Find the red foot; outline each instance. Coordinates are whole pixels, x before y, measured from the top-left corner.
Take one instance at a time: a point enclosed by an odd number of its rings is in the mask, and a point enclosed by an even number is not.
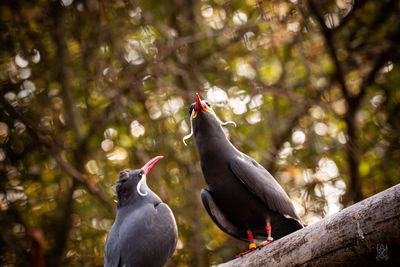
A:
[[[258,248],[254,248],[252,249],[251,249],[236,256],[235,258],[239,258],[243,256],[252,252]]]
[[[267,241],[267,242],[262,244],[260,247],[263,247],[275,241],[276,240],[269,240],[271,241]]]
[[[262,244],[258,246],[256,247],[258,248],[251,249],[236,256],[235,258],[239,258],[254,251],[255,250],[260,249],[265,246],[275,241],[276,240],[269,240],[271,241],[267,241],[267,242]]]

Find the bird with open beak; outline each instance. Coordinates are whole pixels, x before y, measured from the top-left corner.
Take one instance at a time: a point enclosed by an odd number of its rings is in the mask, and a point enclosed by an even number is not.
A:
[[[141,169],[133,170],[126,170],[121,172],[116,187],[118,206],[116,218],[114,223],[107,237],[104,254],[104,267],[131,266],[152,266],[156,267],[163,266],[175,251],[178,236],[177,231],[177,226],[172,211],[146,184],[146,179],[150,171],[163,156],[157,156],[144,165]]]
[[[256,248],[255,241],[261,241],[265,240],[264,245],[291,233],[303,227],[291,201],[283,189],[268,171],[255,160],[241,152],[232,145],[225,135],[221,126],[231,122],[223,122],[218,118],[208,102],[202,101],[196,93],[196,102],[191,105],[189,109],[191,124],[191,132],[184,140],[194,135],[200,158],[202,172],[209,189],[202,189],[201,194],[202,201],[210,217],[219,228],[228,234],[238,239],[250,242],[250,251]]]

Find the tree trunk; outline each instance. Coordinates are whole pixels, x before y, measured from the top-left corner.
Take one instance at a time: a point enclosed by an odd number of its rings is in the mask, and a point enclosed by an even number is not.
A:
[[[280,239],[262,248],[237,259],[218,265],[218,267],[235,266],[243,267],[248,266],[363,266],[400,266],[400,183],[382,192],[349,207],[316,223]]]

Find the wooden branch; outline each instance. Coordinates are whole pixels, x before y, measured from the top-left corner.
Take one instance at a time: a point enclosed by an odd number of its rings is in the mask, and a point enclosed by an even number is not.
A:
[[[80,173],[83,171],[84,159],[86,155],[87,144],[82,142],[88,140],[83,136],[84,130],[81,114],[78,109],[74,99],[73,90],[70,77],[69,55],[67,41],[67,36],[65,24],[65,10],[60,3],[54,2],[51,6],[51,12],[53,16],[54,27],[51,33],[57,52],[57,59],[58,63],[56,68],[58,80],[60,81],[62,94],[65,108],[68,126],[70,127],[74,134],[76,144],[73,149],[73,153],[74,157],[71,161],[71,166],[77,169]],[[55,239],[52,248],[47,251],[46,256],[46,266],[60,266],[66,246],[69,234],[72,227],[71,218],[74,203],[73,194],[77,186],[77,182],[73,178],[73,182],[66,194],[66,198],[63,203],[58,204],[62,211],[58,217],[54,222]]]
[[[349,175],[350,177],[347,188],[347,192],[345,196],[345,203],[357,202],[363,198],[361,187],[361,180],[359,170],[359,146],[356,134],[356,130],[355,115],[359,104],[355,104],[356,101],[360,102],[357,98],[350,95],[346,84],[342,65],[339,61],[336,50],[333,37],[334,32],[327,27],[322,16],[318,10],[318,8],[313,0],[308,0],[309,9],[316,18],[321,29],[329,53],[335,65],[335,73],[334,78],[336,78],[339,84],[344,98],[347,104],[348,110],[344,118],[347,128],[347,135],[348,139],[346,145],[346,149],[348,160]]]
[[[382,53],[374,62],[371,70],[364,80],[360,88],[360,92],[358,95],[350,97],[346,99],[348,108],[348,110],[344,116],[344,121],[346,122],[348,139],[346,145],[346,150],[348,157],[348,162],[350,178],[351,178],[348,183],[348,191],[344,198],[345,202],[353,201],[356,202],[363,199],[361,188],[362,186],[362,179],[359,171],[360,155],[360,147],[356,132],[357,131],[356,114],[364,96],[366,95],[367,89],[373,82],[377,73],[384,63],[386,59],[386,53]]]
[[[342,90],[343,95],[347,100],[350,97],[345,80],[343,70],[338,58],[333,38],[333,33],[326,25],[323,17],[319,12],[316,5],[313,0],[309,0],[308,3],[309,8],[311,12],[316,18],[320,27],[325,40],[326,46],[327,44],[328,51],[334,63],[335,67],[335,73],[339,83]]]
[[[387,50],[381,53],[374,61],[371,69],[367,76],[364,78],[363,82],[360,87],[360,91],[358,95],[354,96],[354,100],[351,101],[350,105],[355,105],[359,106],[362,100],[362,99],[366,94],[367,89],[370,85],[374,83],[374,80],[379,70],[381,69],[388,58],[388,54]]]
[[[103,193],[100,189],[90,184],[82,174],[66,161],[62,157],[60,153],[58,148],[49,136],[43,133],[33,125],[18,111],[5,99],[3,94],[0,94],[0,102],[11,116],[12,116],[25,124],[29,133],[41,143],[48,150],[55,160],[59,166],[79,184],[83,185],[89,193],[93,195],[100,200],[100,201],[109,211],[115,215],[116,211],[114,205],[111,204]]]
[[[316,96],[311,99],[304,100],[302,106],[298,108],[296,113],[293,117],[289,119],[289,122],[285,128],[280,133],[277,137],[272,148],[273,158],[268,164],[264,164],[268,167],[267,168],[271,173],[275,173],[277,169],[276,163],[278,160],[279,152],[283,147],[284,144],[288,139],[291,135],[294,129],[298,124],[301,118],[305,116],[308,112],[310,108],[313,104],[312,99],[319,99],[322,93],[331,88],[331,82],[329,82],[327,86],[317,91]]]
[[[347,266],[353,265],[362,266],[378,266],[384,264],[388,266],[394,266],[400,262],[399,254],[400,250],[400,183],[386,190],[345,209],[316,223],[280,239],[262,248],[235,260],[218,265],[219,267],[236,266],[244,267],[249,266]]]

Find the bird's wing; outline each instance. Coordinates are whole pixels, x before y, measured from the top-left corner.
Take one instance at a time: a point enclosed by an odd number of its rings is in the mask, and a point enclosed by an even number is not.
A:
[[[230,166],[235,176],[271,210],[281,214],[286,217],[294,219],[300,222],[293,205],[286,193],[269,172],[254,160],[246,155],[242,154],[242,157],[236,157],[230,160]]]
[[[158,237],[160,240],[156,243],[164,242],[167,244],[169,244],[165,246],[168,247],[168,258],[170,258],[173,254],[176,248],[177,243],[178,239],[178,231],[176,223],[175,218],[172,211],[168,205],[164,203],[161,203],[154,207],[157,211],[157,215],[161,223],[164,224],[164,228],[163,228],[161,233]]]
[[[213,197],[209,191],[205,189],[201,189],[201,197],[203,204],[205,207],[209,215],[216,225],[222,230],[228,234],[242,240],[247,240],[246,236],[243,236],[243,231],[242,231],[231,222],[222,211],[215,202]]]
[[[104,267],[116,267],[119,265],[120,259],[120,254],[119,239],[117,226],[118,225],[114,224],[107,236],[104,254]]]

